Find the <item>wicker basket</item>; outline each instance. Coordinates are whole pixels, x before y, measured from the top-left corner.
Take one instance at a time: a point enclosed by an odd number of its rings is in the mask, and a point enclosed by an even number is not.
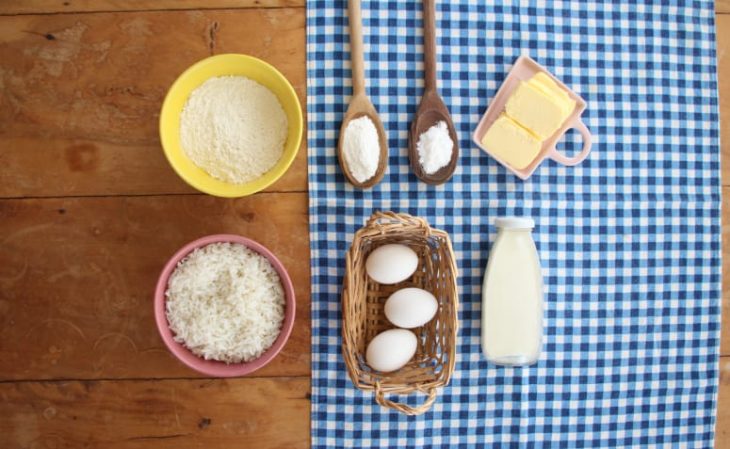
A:
[[[454,369],[458,315],[457,272],[453,250],[447,232],[431,228],[425,220],[405,214],[386,212],[376,212],[362,229],[356,233],[351,247],[346,256],[346,269],[342,296],[343,318],[343,354],[349,375],[356,387],[362,390],[374,390],[378,404],[410,415],[421,414],[428,410],[435,400],[438,388],[447,385]],[[405,367],[390,373],[375,372],[366,364],[364,356],[367,345],[376,334],[394,327],[384,316],[384,303],[393,292],[406,287],[418,287],[431,292],[439,302],[437,314],[430,322],[414,331],[418,338],[418,345],[415,356]],[[365,269],[366,259],[373,249],[388,243],[398,243],[410,246],[419,256],[419,267],[411,278],[395,285],[382,285],[368,278]],[[419,392],[427,396],[420,406],[414,407],[386,399],[385,394],[407,394]]]

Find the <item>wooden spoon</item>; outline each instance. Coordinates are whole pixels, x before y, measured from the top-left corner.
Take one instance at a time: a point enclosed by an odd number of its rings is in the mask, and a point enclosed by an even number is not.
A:
[[[348,0],[348,12],[349,20],[353,95],[341,126],[337,154],[342,171],[350,183],[357,188],[365,189],[375,186],[382,178],[388,163],[388,149],[387,138],[382,123],[374,106],[365,93],[363,46],[360,0]],[[367,115],[373,123],[378,133],[379,141],[379,157],[378,166],[374,175],[363,182],[359,182],[351,173],[344,156],[344,133],[350,121]]]
[[[436,185],[444,183],[450,179],[454,172],[457,164],[459,153],[458,138],[448,109],[437,90],[436,57],[435,0],[423,0],[424,28],[424,55],[425,89],[422,99],[409,131],[409,142],[408,149],[411,168],[418,178],[429,184]],[[449,134],[453,142],[452,157],[448,164],[432,174],[426,173],[420,163],[417,148],[419,136],[440,121],[444,121],[447,125]]]

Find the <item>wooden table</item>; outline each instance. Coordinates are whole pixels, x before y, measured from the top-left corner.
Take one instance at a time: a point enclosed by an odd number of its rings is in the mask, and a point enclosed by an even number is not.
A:
[[[258,447],[305,447],[309,446],[310,307],[305,142],[288,174],[266,191],[244,199],[222,200],[199,194],[181,181],[168,166],[160,149],[156,127],[161,101],[169,85],[182,70],[207,55],[229,52],[249,53],[273,63],[291,82],[305,105],[305,0],[35,0],[2,0],[0,8],[0,448]],[[153,288],[162,265],[181,245],[200,236],[223,231],[252,237],[273,250],[290,270],[298,300],[296,325],[286,349],[268,366],[248,378],[224,380],[202,378],[175,360],[165,349],[154,325],[151,303]],[[730,0],[716,4],[722,99],[724,180],[730,167]],[[724,305],[720,403],[717,430],[717,447],[730,447],[730,309]],[[724,263],[723,297],[730,293],[730,263]],[[730,226],[723,229],[726,256],[730,242]],[[730,219],[730,206],[723,200],[725,220]],[[729,182],[723,183],[724,198],[730,198]]]

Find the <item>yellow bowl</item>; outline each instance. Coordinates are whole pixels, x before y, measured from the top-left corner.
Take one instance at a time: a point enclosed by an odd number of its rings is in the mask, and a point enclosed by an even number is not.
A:
[[[169,162],[178,175],[191,186],[205,193],[222,197],[240,197],[249,195],[264,189],[280,178],[290,166],[298,151],[301,141],[303,129],[303,121],[301,108],[297,95],[289,82],[276,68],[257,58],[240,54],[223,54],[210,57],[200,61],[189,68],[178,77],[169,90],[163,103],[160,118],[160,134],[163,150]],[[180,142],[180,114],[191,92],[211,77],[237,75],[244,76],[261,84],[269,89],[276,95],[288,118],[288,133],[282,156],[273,168],[259,178],[244,184],[232,184],[216,179],[197,166],[185,155]]]

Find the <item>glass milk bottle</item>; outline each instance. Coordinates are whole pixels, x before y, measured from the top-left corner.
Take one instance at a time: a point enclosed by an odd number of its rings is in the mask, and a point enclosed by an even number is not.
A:
[[[543,331],[543,284],[539,258],[531,233],[535,223],[531,218],[521,217],[502,217],[495,221],[498,233],[490,252],[482,289],[482,350],[488,360],[496,364],[514,366],[534,364],[539,357]]]

